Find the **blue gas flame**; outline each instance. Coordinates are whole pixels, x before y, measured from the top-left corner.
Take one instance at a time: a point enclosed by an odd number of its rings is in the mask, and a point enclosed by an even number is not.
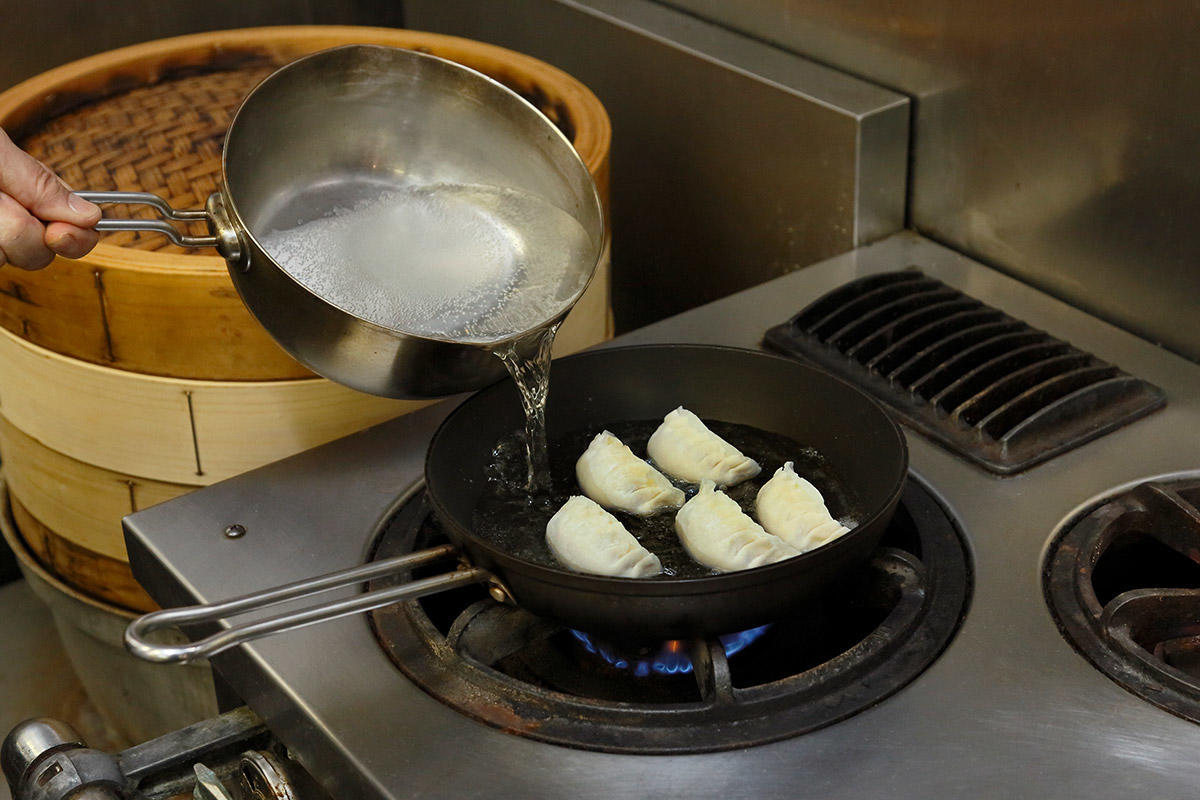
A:
[[[657,652],[647,656],[632,657],[614,652],[610,646],[581,631],[571,630],[572,635],[581,643],[588,652],[595,654],[617,669],[631,670],[636,677],[648,677],[652,672],[664,675],[686,674],[694,669],[685,643],[680,640],[671,640],[664,642]],[[770,628],[769,624],[740,632],[718,636],[727,657],[730,657],[744,649],[763,635]]]

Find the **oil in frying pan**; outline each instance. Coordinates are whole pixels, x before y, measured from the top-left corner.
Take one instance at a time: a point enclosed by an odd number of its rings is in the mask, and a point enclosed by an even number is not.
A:
[[[616,422],[556,437],[549,442],[548,503],[529,503],[525,488],[526,470],[524,433],[516,431],[502,439],[495,448],[492,461],[487,470],[487,488],[475,510],[473,528],[477,535],[508,553],[534,563],[561,568],[545,543],[545,525],[571,495],[582,494],[575,477],[575,462],[598,432],[606,428],[642,458],[646,455],[646,442],[662,420]],[[860,512],[857,499],[820,452],[785,436],[741,424],[704,420],[710,429],[760,464],[762,471],[754,478],[723,490],[752,517],[757,490],[787,461],[793,461],[796,472],[820,490],[833,517],[844,522],[857,521]],[[688,557],[674,530],[674,511],[645,518],[613,510],[626,529],[661,560],[665,577],[701,577],[718,574]],[[694,484],[674,482],[690,499],[699,488]]]

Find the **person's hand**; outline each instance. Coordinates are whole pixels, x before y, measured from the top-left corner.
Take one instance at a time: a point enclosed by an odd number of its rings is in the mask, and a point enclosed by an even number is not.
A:
[[[48,265],[57,254],[70,258],[80,258],[95,246],[99,235],[92,229],[101,218],[101,211],[99,207],[71,193],[69,188],[52,170],[20,149],[0,129],[0,266],[9,263],[24,269],[40,269]]]

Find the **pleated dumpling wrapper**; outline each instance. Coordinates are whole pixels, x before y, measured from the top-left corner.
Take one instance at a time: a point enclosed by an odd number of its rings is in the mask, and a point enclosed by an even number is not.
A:
[[[756,500],[755,513],[764,529],[787,542],[801,552],[806,552],[836,539],[851,530],[832,517],[819,490],[812,484],[794,471],[793,462],[787,462],[760,488]]]
[[[713,481],[705,480],[696,496],[687,502],[676,515],[675,529],[688,554],[696,561],[713,569],[728,572],[746,569],[776,562],[800,554],[797,550],[779,538],[770,534],[743,512],[737,502],[716,489]]]
[[[572,496],[546,524],[546,539],[550,550],[563,565],[574,571],[614,577],[642,578],[661,574],[662,568],[659,558],[640,544],[613,515],[585,496]]]
[[[577,480],[585,495],[603,507],[622,511],[641,516],[649,516],[665,510],[677,509],[684,503],[685,495],[681,490],[673,486],[664,475],[636,455],[618,438],[608,431],[603,431],[594,438],[576,463]]]
[[[648,454],[655,464],[669,475],[694,483],[710,480],[720,487],[735,485],[758,474],[760,466],[712,431],[693,413],[681,406],[665,416],[663,422],[650,437],[647,447]]]

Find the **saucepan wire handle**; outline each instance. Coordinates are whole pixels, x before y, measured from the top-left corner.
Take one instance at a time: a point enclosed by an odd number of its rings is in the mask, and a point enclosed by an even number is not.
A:
[[[127,649],[140,658],[154,662],[183,662],[210,657],[238,644],[282,632],[375,609],[398,602],[469,584],[496,580],[486,569],[467,566],[442,574],[230,626],[222,631],[188,644],[161,644],[149,641],[147,635],[156,631],[181,625],[212,622],[361,582],[403,572],[417,566],[458,555],[457,549],[450,544],[370,563],[219,602],[158,611],[141,616],[127,627],[124,638]]]
[[[153,193],[145,192],[98,191],[81,191],[74,194],[96,204],[114,204],[118,203],[151,206],[162,215],[162,219],[125,219],[103,218],[96,224],[95,230],[100,232],[117,231],[155,232],[165,235],[173,243],[182,247],[215,247],[228,262],[244,271],[249,267],[248,251],[242,237],[226,209],[224,199],[220,192],[214,192],[208,199],[204,209],[176,210],[163,198]],[[181,232],[172,222],[206,221],[212,236],[193,236]]]
[[[94,191],[79,191],[76,195],[95,204],[127,204],[151,206],[163,215],[163,219],[148,220],[142,219],[123,219],[103,218],[96,225],[94,229],[101,232],[116,231],[132,231],[157,232],[167,236],[173,244],[185,247],[217,247],[218,241],[217,236],[193,236],[184,234],[166,220],[186,222],[191,221],[207,221],[208,215],[205,210],[176,210],[160,196],[146,192]]]

